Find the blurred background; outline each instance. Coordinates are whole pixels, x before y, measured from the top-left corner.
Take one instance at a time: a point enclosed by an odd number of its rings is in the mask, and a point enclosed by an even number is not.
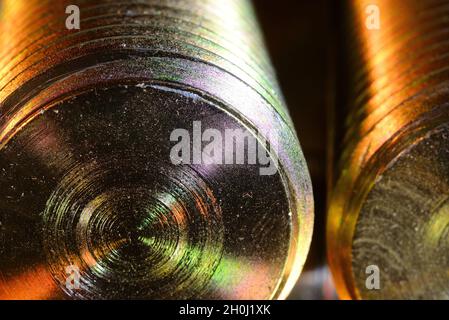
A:
[[[326,0],[284,0],[280,1],[254,0],[256,9],[268,49],[278,77],[279,82],[297,131],[305,157],[308,163],[313,185],[315,202],[315,225],[313,239],[306,266],[295,288],[291,294],[289,299],[335,299],[336,296],[326,264],[325,243],[326,179],[327,169],[326,165],[328,138],[329,133],[328,129],[332,121],[327,110],[332,109],[334,86],[334,61],[336,57],[335,40],[338,30],[336,1]]]

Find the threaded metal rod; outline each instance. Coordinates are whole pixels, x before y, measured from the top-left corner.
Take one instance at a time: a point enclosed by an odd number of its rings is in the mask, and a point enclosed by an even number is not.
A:
[[[182,298],[235,299],[285,298],[295,282],[306,257],[312,233],[313,205],[310,181],[301,150],[269,62],[250,3],[242,0],[224,1],[132,1],[29,1],[10,0],[2,3],[0,26],[0,206],[0,298],[71,299],[138,298],[178,299]],[[68,29],[66,7],[75,4],[80,10],[79,29]],[[233,137],[228,151],[227,132],[242,133]],[[257,141],[257,154],[249,153],[251,141]],[[249,150],[243,156],[238,150]]]
[[[332,192],[328,215],[328,256],[339,294],[343,298],[366,299],[448,299],[449,277],[447,272],[449,265],[449,216],[448,212],[449,178],[448,127],[449,50],[447,39],[449,1],[352,1],[348,9],[348,42],[347,55],[349,74],[347,97],[343,103],[347,115],[341,153],[337,171],[339,176]]]

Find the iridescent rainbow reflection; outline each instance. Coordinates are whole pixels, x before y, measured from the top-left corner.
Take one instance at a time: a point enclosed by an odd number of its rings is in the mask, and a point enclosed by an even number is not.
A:
[[[278,174],[270,176],[260,175],[257,165],[173,165],[168,158],[161,158],[161,154],[169,155],[171,145],[166,140],[175,126],[188,127],[192,125],[192,100],[196,106],[194,115],[206,126],[221,129],[238,127],[238,122],[227,114],[210,106],[197,97],[180,95],[175,91],[164,91],[136,86],[118,86],[110,89],[88,91],[70,100],[60,102],[44,113],[40,113],[10,139],[2,151],[0,160],[3,170],[3,197],[12,197],[5,213],[4,226],[10,231],[16,230],[15,224],[27,223],[30,233],[14,235],[15,254],[32,257],[33,264],[48,262],[46,271],[57,285],[47,294],[52,298],[185,298],[198,297],[238,299],[270,297],[279,285],[289,247],[290,213],[286,197],[282,179]],[[81,276],[79,290],[66,289],[66,266],[77,266]],[[7,270],[14,265],[19,270],[28,270],[28,259],[11,261],[5,257],[2,268],[11,279],[23,277]],[[151,108],[158,108],[160,103],[177,111],[158,114],[157,122],[145,114],[155,114]],[[14,211],[21,212],[19,219],[14,218]],[[18,198],[7,191],[24,196]],[[138,105],[135,101],[148,101]]]

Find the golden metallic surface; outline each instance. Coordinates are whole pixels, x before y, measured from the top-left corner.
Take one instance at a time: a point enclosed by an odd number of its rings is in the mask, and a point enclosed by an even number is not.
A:
[[[6,0],[1,5],[0,20],[0,299],[281,299],[286,297],[299,276],[309,248],[313,224],[313,202],[310,180],[302,153],[264,48],[250,2],[243,0],[222,1],[128,0],[74,1]],[[195,130],[195,121],[201,122],[202,129],[212,128],[222,135],[228,130],[246,130],[250,138],[261,139],[262,150],[277,167],[274,174],[262,175],[260,166],[247,162],[221,165],[199,162],[175,164],[171,161],[171,134],[175,129]],[[78,5],[81,12],[80,30],[68,30],[65,25],[67,5]],[[250,146],[243,140],[234,140],[233,158],[237,159],[236,150]],[[71,283],[74,268],[80,273],[79,287],[67,286]],[[195,145],[194,138],[188,143],[194,152],[205,145]]]
[[[340,297],[346,299],[449,299],[449,213],[447,203],[449,192],[449,41],[449,1],[396,1],[380,0],[374,1],[352,0],[346,11],[348,23],[348,39],[347,58],[349,65],[348,89],[344,103],[348,110],[337,173],[337,181],[332,193],[328,213],[327,240],[329,261]],[[366,8],[370,5],[377,6],[380,19],[380,29],[368,28],[366,23],[372,11]],[[368,266],[377,266],[379,271],[380,288],[367,287],[367,280],[372,273]]]

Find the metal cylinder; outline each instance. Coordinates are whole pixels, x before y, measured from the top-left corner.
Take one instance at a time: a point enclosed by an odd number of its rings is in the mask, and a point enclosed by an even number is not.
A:
[[[339,163],[335,171],[337,178],[332,193],[328,213],[327,239],[329,261],[341,298],[366,299],[441,299],[449,297],[449,213],[448,209],[449,181],[449,152],[447,147],[449,134],[449,108],[447,104],[449,83],[448,34],[449,1],[417,1],[355,0],[343,11],[347,16],[345,33],[347,42],[345,59],[348,69],[345,85],[348,89],[340,95],[339,110],[346,113]]]
[[[222,1],[126,0],[77,1],[7,0],[2,2],[0,29],[0,299],[59,299],[155,298],[162,299],[261,299],[286,297],[300,273],[310,244],[313,218],[313,203],[310,179],[294,129],[274,77],[250,3],[243,0]]]

